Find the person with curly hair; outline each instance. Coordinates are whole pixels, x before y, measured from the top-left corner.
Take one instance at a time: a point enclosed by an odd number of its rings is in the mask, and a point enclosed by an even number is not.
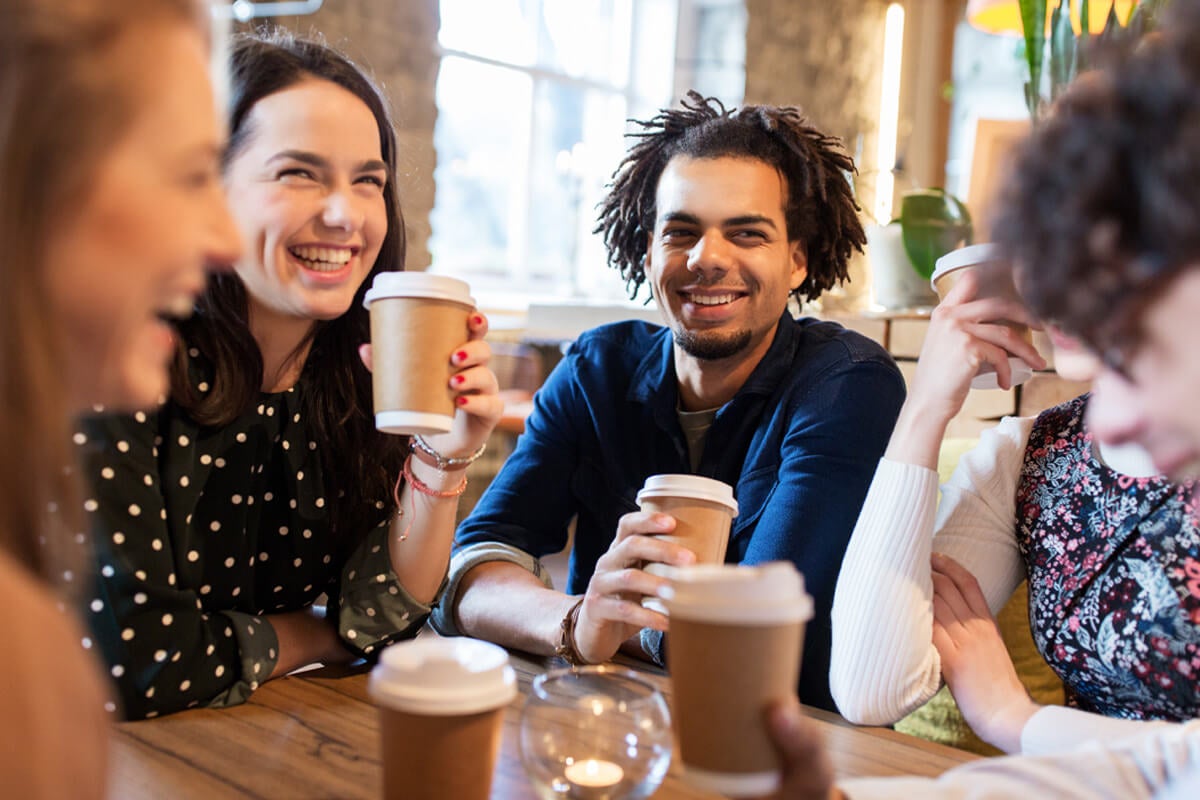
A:
[[[1200,351],[1200,233],[1200,4],[1174,3],[1156,40],[1118,47],[1091,73],[1068,89],[1016,155],[993,236],[1016,267],[1024,298],[1035,313],[1081,342],[1099,362],[1085,414],[1089,442],[1104,446],[1138,444],[1151,458],[1157,471],[1181,482],[1195,478],[1200,460]],[[822,746],[794,703],[775,709],[770,718],[786,767],[779,800],[904,797],[943,798],[1194,798],[1200,795],[1200,716],[1194,712],[1200,691],[1200,567],[1195,550],[1197,499],[1194,485],[1162,491],[1163,481],[1146,477],[1121,480],[1094,461],[1063,470],[1051,444],[1038,446],[1046,480],[1059,481],[1064,501],[1089,491],[1101,498],[1091,513],[1068,520],[1075,533],[1031,538],[1024,545],[1038,569],[1059,569],[1061,577],[1046,575],[1034,593],[1061,593],[1061,603],[1046,610],[1065,615],[1046,635],[1060,664],[1079,654],[1076,680],[1090,669],[1099,690],[1091,700],[1151,702],[1156,710],[1178,706],[1185,714],[1124,714],[1143,720],[1093,718],[1081,726],[1074,708],[1058,712],[1060,746],[1051,751],[981,761],[951,770],[936,780],[905,778],[842,781],[834,788]],[[938,613],[943,622],[938,649],[956,697],[964,686],[987,691],[984,680],[956,680],[951,674],[970,670],[977,640],[996,638],[986,603],[947,596]],[[1102,590],[1082,605],[1072,601],[1094,584]],[[1153,503],[1132,502],[1126,490],[1139,487]],[[979,652],[973,665],[988,670]]]
[[[837,141],[808,125],[799,109],[750,105],[734,111],[692,92],[682,105],[643,122],[601,208],[597,232],[604,236],[610,265],[619,270],[634,298],[645,285],[666,319],[666,328],[636,321],[604,326],[581,335],[537,395],[525,435],[471,516],[459,527],[447,591],[432,620],[442,632],[468,634],[540,654],[558,653],[574,663],[606,662],[620,649],[661,662],[666,617],[640,603],[663,590],[668,580],[642,569],[648,562],[682,566],[695,558],[689,550],[656,537],[674,529],[673,517],[639,512],[635,497],[648,475],[690,472],[732,484],[739,507],[725,558],[745,564],[788,559],[802,571],[817,610],[806,637],[800,696],[828,709],[829,612],[833,586],[851,528],[905,392],[897,366],[878,345],[833,323],[791,316],[788,299],[812,300],[847,277],[847,260],[865,241],[848,175],[855,168]],[[539,558],[563,550],[575,519],[574,547],[565,593],[551,587]]]

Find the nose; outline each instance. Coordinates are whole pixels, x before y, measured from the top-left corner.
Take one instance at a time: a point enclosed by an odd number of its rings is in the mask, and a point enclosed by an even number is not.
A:
[[[730,250],[732,246],[720,231],[706,231],[698,240],[689,252],[687,266],[690,271],[703,278],[718,278],[732,268],[733,260]]]
[[[321,222],[328,227],[345,231],[354,231],[361,225],[362,216],[353,200],[346,191],[335,190],[328,193],[321,214]]]
[[[1098,440],[1110,444],[1138,443],[1148,433],[1150,419],[1146,413],[1141,391],[1122,376],[1107,367],[1100,367],[1093,382],[1092,394],[1088,404],[1087,423],[1093,434]]]

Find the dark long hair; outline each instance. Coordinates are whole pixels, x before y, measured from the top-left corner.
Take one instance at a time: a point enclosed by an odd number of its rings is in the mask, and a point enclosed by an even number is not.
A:
[[[369,339],[369,316],[361,300],[378,272],[404,269],[406,237],[396,186],[397,144],[388,106],[378,88],[354,63],[322,42],[299,38],[279,29],[237,36],[231,48],[228,165],[252,135],[247,120],[257,101],[312,77],[333,82],[362,100],[377,121],[382,156],[390,174],[383,190],[389,225],[379,255],[346,313],[333,320],[317,321],[297,352],[312,343],[303,370],[307,388],[301,400],[321,453],[332,529],[342,534],[340,544],[349,549],[363,533],[383,520],[407,449],[407,439],[378,433],[374,427],[370,375],[359,359],[357,348]],[[264,361],[249,328],[247,292],[239,277],[231,273],[212,276],[192,318],[185,325],[172,370],[172,398],[199,423],[213,427],[228,424],[257,403],[263,380]],[[187,374],[187,347],[197,347],[214,366],[212,385],[207,393],[196,392]]]
[[[856,168],[838,140],[808,125],[801,111],[794,107],[750,106],[728,111],[716,98],[705,98],[692,90],[678,109],[663,110],[650,121],[635,121],[643,130],[631,135],[637,139],[615,173],[609,195],[603,201],[595,233],[603,234],[609,265],[619,270],[633,298],[645,280],[645,259],[656,216],[656,193],[662,172],[673,157],[710,158],[732,157],[759,160],[775,168],[785,180],[787,192],[785,212],[788,240],[802,242],[808,261],[807,277],[793,293],[797,300],[816,299],[821,293],[847,278],[847,265],[853,250],[861,251],[865,237],[849,178]]]

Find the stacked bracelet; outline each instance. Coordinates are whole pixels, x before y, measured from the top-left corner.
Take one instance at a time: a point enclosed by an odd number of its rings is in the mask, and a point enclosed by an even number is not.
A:
[[[398,515],[402,518],[404,514],[400,498],[400,490],[403,482],[407,481],[412,490],[429,497],[440,498],[455,498],[463,494],[467,487],[468,480],[465,473],[457,486],[448,490],[438,490],[429,486],[414,475],[411,469],[412,453],[403,462],[401,474],[397,479],[393,492],[393,497]],[[411,518],[408,525],[397,539],[399,541],[405,541],[411,528],[412,524]]]
[[[479,447],[475,452],[468,456],[462,457],[446,457],[433,448],[419,435],[413,435],[410,441],[410,447],[411,453],[417,456],[421,461],[443,472],[465,468],[478,459],[486,451],[486,442]]]

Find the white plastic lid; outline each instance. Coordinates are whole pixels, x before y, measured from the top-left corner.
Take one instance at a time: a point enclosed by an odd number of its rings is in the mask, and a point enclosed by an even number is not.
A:
[[[416,297],[452,301],[473,307],[476,301],[471,297],[469,284],[459,279],[420,272],[387,271],[377,274],[364,299],[364,306],[369,307],[374,300],[396,297]]]
[[[702,476],[687,474],[662,474],[648,477],[643,487],[638,493],[636,499],[640,506],[643,498],[654,497],[679,497],[704,500],[724,505],[731,509],[731,515],[737,517],[738,505],[733,495],[733,487],[723,482]]]
[[[695,565],[675,568],[673,575],[673,585],[666,590],[666,605],[671,617],[721,623],[766,625],[809,620],[813,615],[813,600],[805,591],[803,577],[791,562],[779,561],[754,566],[732,565]]]
[[[935,263],[935,269],[930,280],[930,286],[936,290],[936,281],[946,273],[961,268],[1000,260],[1000,249],[995,243],[982,243],[967,246],[954,250],[940,257]]]
[[[378,703],[398,710],[427,715],[455,715],[482,712],[511,702],[517,692],[516,678],[506,651],[497,645],[465,637],[445,638],[428,637],[391,645],[384,650],[369,679],[369,694]]]

